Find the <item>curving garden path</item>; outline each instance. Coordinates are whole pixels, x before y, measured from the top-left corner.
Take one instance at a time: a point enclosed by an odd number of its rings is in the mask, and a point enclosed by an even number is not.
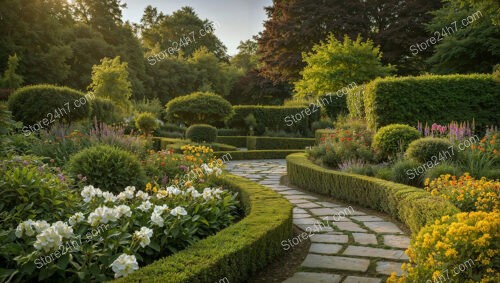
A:
[[[295,225],[307,232],[282,243],[284,249],[290,249],[306,238],[310,238],[311,244],[308,254],[298,271],[284,283],[315,283],[319,282],[368,283],[379,283],[393,272],[402,275],[401,264],[409,259],[403,251],[409,246],[409,237],[387,217],[366,209],[359,209],[339,202],[322,200],[323,197],[300,191],[280,184],[280,177],[286,173],[286,160],[249,160],[247,161],[232,161],[227,163],[227,169],[233,174],[244,177],[269,187],[286,197],[294,205],[293,214],[293,221]]]

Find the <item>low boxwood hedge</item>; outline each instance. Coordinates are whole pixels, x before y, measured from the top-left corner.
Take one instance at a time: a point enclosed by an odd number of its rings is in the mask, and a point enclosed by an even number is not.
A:
[[[222,158],[224,156],[223,160],[241,160],[264,159],[283,159],[290,154],[305,152],[302,150],[244,150],[240,151],[218,151],[214,153],[218,158]]]
[[[238,147],[238,148],[242,148],[246,147],[246,141],[247,137],[245,136],[218,136],[215,142],[222,143]]]
[[[414,233],[418,232],[422,227],[445,215],[452,215],[460,212],[452,203],[440,197],[434,196],[424,190],[413,187],[362,175],[352,174],[326,169],[316,165],[306,157],[304,153],[290,155],[286,158],[288,177],[291,183],[309,191],[333,196],[339,199],[384,212],[405,223],[410,229]]]
[[[284,198],[272,190],[243,178],[232,175],[224,175],[221,184],[238,192],[246,213],[246,217],[214,235],[195,243],[190,247],[171,256],[159,260],[138,270],[125,278],[114,280],[119,282],[218,282],[225,277],[230,282],[243,282],[250,277],[257,271],[263,268],[272,260],[283,252],[281,241],[289,238],[292,234],[292,205]]]

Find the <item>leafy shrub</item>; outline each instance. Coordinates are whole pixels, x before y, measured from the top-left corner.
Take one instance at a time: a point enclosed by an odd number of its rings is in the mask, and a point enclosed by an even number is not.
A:
[[[416,139],[420,138],[420,134],[418,130],[412,127],[407,125],[397,124],[393,124],[381,128],[377,131],[373,139],[372,147],[380,151],[383,158],[391,157],[395,157],[399,153],[405,152],[410,143]]]
[[[381,167],[376,170],[374,175],[375,177],[380,179],[389,181],[393,180],[392,168],[388,167]]]
[[[160,119],[162,118],[162,115],[164,111],[164,109],[161,102],[158,98],[156,98],[149,100],[150,99],[145,99],[133,102],[133,106],[135,110],[139,113],[149,112],[150,113],[154,114],[155,118]]]
[[[141,131],[147,135],[148,135],[154,130],[159,127],[158,122],[154,114],[149,112],[143,112],[145,113],[141,113],[136,117],[135,121],[136,127],[140,129]]]
[[[180,138],[184,137],[186,129],[185,127],[182,127],[175,124],[169,123],[165,123],[161,125],[154,131],[154,136],[157,137],[179,138]]]
[[[500,191],[500,182],[498,181],[487,180],[484,177],[479,180],[474,179],[467,173],[466,173],[458,178],[455,176],[447,175],[443,175],[434,180],[426,179],[425,183],[427,191],[429,191],[434,195],[439,195],[446,199],[448,199],[463,211],[492,211],[500,208],[500,201],[498,198]]]
[[[497,161],[500,157],[500,154],[498,150],[499,142],[496,134],[490,135],[488,134],[480,140],[477,136],[463,142],[461,146],[465,147],[461,154],[461,159],[459,160],[459,164],[462,170],[469,173],[476,178],[480,178],[484,176],[493,168],[499,169]],[[468,141],[470,146],[466,147]]]
[[[67,87],[62,87],[43,84],[39,85],[28,86],[17,89],[9,98],[9,108],[12,113],[15,120],[20,121],[26,126],[34,125],[40,123],[40,128],[50,127],[51,124],[56,121],[61,121],[65,123],[69,123],[87,118],[89,117],[91,107],[83,93]]]
[[[217,138],[217,129],[214,127],[207,124],[197,124],[190,126],[186,131],[186,137],[194,142],[205,142],[209,143],[214,142]]]
[[[167,118],[173,121],[179,120],[189,125],[204,123],[210,124],[215,122],[222,121],[228,118],[233,114],[233,110],[231,104],[226,100],[220,96],[212,93],[195,92],[189,95],[177,97],[169,101],[166,106]]]
[[[457,166],[451,163],[447,162],[445,162],[437,165],[431,168],[427,169],[425,173],[423,178],[424,180],[428,179],[432,180],[437,178],[441,176],[441,175],[445,175],[449,174],[453,176],[459,176],[463,173],[462,172]]]
[[[315,140],[311,138],[297,138],[275,137],[253,137],[248,136],[247,139],[253,141],[249,142],[255,147],[253,149],[263,150],[272,149],[304,149],[307,147],[314,145]],[[247,145],[248,150],[249,149]]]
[[[333,124],[332,120],[328,119],[325,120],[322,120],[316,121],[311,124],[311,127],[314,132],[319,129],[333,128]]]
[[[247,150],[243,151],[219,151],[215,152],[216,156],[222,159],[227,158],[225,159],[232,160],[242,160],[265,159],[284,159],[290,154],[304,152],[301,150]]]
[[[453,121],[475,121],[478,126],[483,127],[493,124],[500,125],[500,90],[499,83],[494,81],[491,75],[484,75],[472,74],[470,75],[430,75],[415,77],[405,77],[376,79],[367,85],[365,103],[366,115],[370,128],[376,128],[395,123],[414,125],[419,121],[428,122],[447,123]]]
[[[111,124],[116,122],[120,119],[116,113],[115,104],[111,100],[97,97],[96,97],[91,100],[91,110],[90,115],[91,119],[95,119],[98,123],[102,123]]]
[[[500,228],[500,212],[495,212],[479,212],[461,213],[454,216],[444,216],[434,224],[423,228],[413,240],[411,246],[407,252],[411,262],[402,267],[409,273],[397,282],[440,282],[442,277],[446,281],[450,273],[454,275],[453,282],[496,282],[500,275],[497,269],[500,237],[498,232]],[[387,282],[396,282],[396,277],[394,273]]]
[[[75,176],[80,175],[86,176],[86,184],[93,184],[97,187],[114,192],[121,192],[127,186],[131,185],[141,187],[144,185],[145,177],[144,171],[137,157],[126,151],[105,145],[107,146],[97,146],[88,148],[81,151],[71,157],[67,166],[70,173]]]
[[[63,174],[59,168],[55,168],[43,163],[39,157],[31,156],[15,156],[0,162],[0,189],[2,196],[0,199],[0,228],[10,228],[26,218],[38,219],[43,218],[53,220],[72,213],[73,207],[76,203],[76,194],[71,190],[72,182]]]
[[[365,104],[364,106],[365,97],[366,85],[359,85],[350,90],[347,95],[346,98],[347,107],[349,112],[349,117],[354,118],[359,118],[363,119],[366,115],[365,110]]]
[[[395,182],[408,185],[417,187],[421,187],[423,183],[421,179],[417,176],[408,173],[422,164],[414,160],[402,160],[395,163],[392,167],[392,180]]]
[[[196,143],[188,141],[182,141],[184,142],[175,143],[166,145],[165,148],[173,151],[177,153],[183,152],[182,148],[187,145],[198,146],[203,146],[208,147],[214,150],[215,151],[234,151],[238,149],[234,146],[220,143]]]
[[[440,138],[420,138],[410,143],[406,152],[406,156],[415,160],[421,163],[425,163],[429,161],[444,160],[442,159],[456,160],[458,155],[458,149],[448,140]]]

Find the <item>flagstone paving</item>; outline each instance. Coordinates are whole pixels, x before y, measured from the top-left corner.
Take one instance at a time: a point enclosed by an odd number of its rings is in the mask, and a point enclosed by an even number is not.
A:
[[[232,173],[249,179],[271,188],[285,197],[295,206],[293,210],[294,224],[305,232],[306,237],[296,237],[289,240],[284,249],[293,247],[305,238],[309,238],[311,242],[310,250],[298,271],[284,283],[307,283],[326,282],[353,283],[377,283],[384,282],[388,275],[395,271],[399,275],[403,274],[400,265],[409,259],[404,252],[409,245],[409,236],[387,217],[366,209],[361,210],[337,201],[325,201],[326,198],[280,184],[280,177],[286,174],[286,160],[250,160],[248,161],[232,161],[227,163],[227,169]]]

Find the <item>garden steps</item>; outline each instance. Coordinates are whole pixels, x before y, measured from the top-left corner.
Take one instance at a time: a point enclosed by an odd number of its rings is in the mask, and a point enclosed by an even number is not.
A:
[[[361,210],[339,202],[321,200],[319,196],[279,184],[280,177],[286,174],[286,160],[275,159],[271,160],[251,160],[231,161],[226,164],[228,169],[232,174],[239,175],[271,188],[281,194],[293,204],[294,224],[301,229],[307,232],[311,242],[310,250],[298,271],[290,278],[283,282],[287,283],[330,282],[353,283],[371,283],[384,282],[388,275],[395,271],[399,275],[404,274],[400,266],[409,259],[404,252],[409,245],[409,236],[388,218],[366,209]],[[291,239],[290,246],[294,245],[293,240],[299,239]]]

